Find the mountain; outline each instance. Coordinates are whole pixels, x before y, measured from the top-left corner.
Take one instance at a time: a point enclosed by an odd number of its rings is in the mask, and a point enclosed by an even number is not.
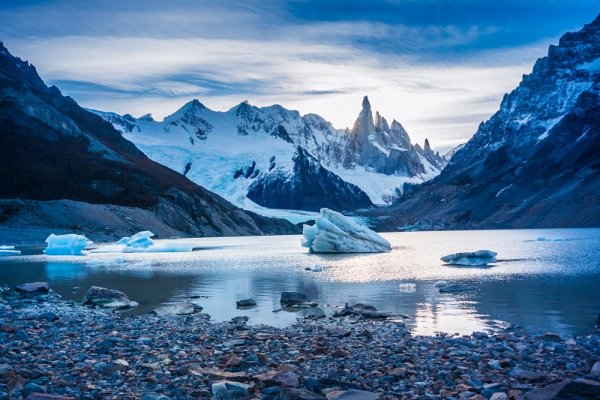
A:
[[[0,229],[17,228],[24,217],[41,208],[35,201],[52,201],[55,206],[64,210],[83,210],[77,221],[65,211],[65,228],[70,224],[81,226],[84,214],[92,221],[94,212],[102,209],[104,217],[111,213],[132,221],[119,224],[118,219],[106,222],[107,232],[114,228],[114,235],[131,234],[123,225],[144,227],[144,222],[170,234],[203,236],[208,235],[220,235],[292,233],[296,231],[296,227],[283,220],[273,220],[241,210],[175,172],[149,159],[109,123],[78,106],[74,100],[61,94],[58,88],[46,86],[32,65],[15,57],[0,42],[0,143],[0,175],[2,179],[0,198],[7,199],[0,202]],[[73,200],[68,205],[56,203],[65,199]],[[143,221],[135,221],[130,215],[143,217]],[[44,207],[46,214],[52,214],[52,208]],[[98,205],[115,205],[109,209]],[[37,220],[39,226],[45,225],[43,220]]]
[[[481,124],[472,139],[457,151],[439,176],[409,192],[390,208],[373,212],[381,229],[436,228],[549,227],[600,226],[600,74],[600,15],[578,32],[570,32],[561,37],[558,46],[550,46],[547,56],[537,60],[530,75],[525,75],[517,88],[503,98],[499,110],[487,121]]]
[[[258,108],[245,101],[225,112],[212,111],[197,100],[192,100],[162,121],[156,121],[147,115],[137,119],[130,116],[91,110],[101,116],[141,149],[148,157],[185,175],[195,182],[221,195],[238,206],[267,215],[284,215],[292,219],[297,218],[295,211],[285,212],[280,209],[318,211],[322,206],[343,211],[360,209],[376,204],[389,204],[402,193],[405,183],[420,183],[437,175],[445,163],[445,159],[432,151],[427,140],[424,148],[411,144],[410,137],[397,120],[390,125],[377,112],[374,118],[369,101],[365,96],[362,110],[352,130],[336,130],[331,124],[316,114],[301,115],[296,111],[288,110],[279,105]]]

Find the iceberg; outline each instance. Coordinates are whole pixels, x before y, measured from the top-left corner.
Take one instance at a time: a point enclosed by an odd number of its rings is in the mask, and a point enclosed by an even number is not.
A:
[[[497,253],[492,251],[486,250],[479,250],[474,252],[465,252],[452,254],[442,257],[441,256],[441,260],[448,264],[456,265],[469,266],[485,266],[491,263],[495,263],[496,259]]]
[[[13,246],[4,245],[0,245],[0,257],[5,256],[13,256],[20,255],[22,251],[18,250],[15,250],[15,247]]]
[[[44,252],[47,255],[84,255],[83,251],[86,247],[90,246],[94,243],[82,235],[72,234],[59,235],[51,234],[46,240],[47,246]]]
[[[389,242],[372,230],[359,224],[339,213],[326,208],[320,209],[320,215],[316,220],[313,226],[303,225],[303,233],[302,246],[309,248],[311,252],[320,253],[370,253],[387,252],[391,250],[391,246]]]
[[[170,252],[190,252],[198,246],[193,243],[188,243],[171,240],[165,240],[157,242],[151,238],[154,237],[154,233],[150,231],[141,231],[130,237],[124,237],[111,245],[107,245],[93,251],[93,253],[147,253]]]

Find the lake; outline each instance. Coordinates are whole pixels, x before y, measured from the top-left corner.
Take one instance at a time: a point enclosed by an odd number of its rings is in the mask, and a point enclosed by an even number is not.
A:
[[[410,315],[407,326],[417,335],[432,335],[438,332],[467,334],[476,331],[500,328],[510,323],[522,326],[534,333],[551,331],[568,335],[583,335],[594,331],[594,322],[600,313],[600,229],[555,229],[551,230],[500,230],[382,233],[392,243],[393,251],[382,254],[313,255],[300,246],[300,236],[203,238],[178,240],[196,244],[199,250],[187,253],[97,254],[82,256],[46,256],[24,248],[24,256],[0,258],[0,284],[12,285],[33,281],[48,281],[53,289],[68,299],[81,300],[89,286],[94,285],[122,290],[141,305],[132,312],[145,313],[162,304],[173,303],[192,296],[215,321],[227,320],[236,315],[248,315],[252,324],[289,325],[297,319],[297,313],[280,311],[279,297],[282,291],[301,291],[319,303],[328,314],[334,311],[333,307],[360,302],[373,305],[382,311]],[[439,260],[441,256],[451,253],[487,249],[498,252],[498,264],[485,268],[448,266]],[[441,295],[434,285],[439,280],[476,285],[477,291]],[[247,310],[237,310],[235,300],[252,296],[257,302],[257,307]],[[95,266],[85,264],[90,259],[111,261],[117,257],[125,258],[126,264]],[[305,271],[305,267],[322,266],[323,272]],[[539,241],[540,236],[550,240]]]

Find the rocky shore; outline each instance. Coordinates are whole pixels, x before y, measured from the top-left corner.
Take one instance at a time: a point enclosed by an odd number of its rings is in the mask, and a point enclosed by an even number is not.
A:
[[[249,325],[246,317],[237,317],[226,323],[210,323],[210,316],[201,312],[201,307],[182,307],[184,315],[174,315],[180,310],[123,318],[111,308],[88,306],[65,300],[46,287],[0,288],[0,399],[139,399],[152,400],[183,399],[338,399],[457,399],[492,400],[517,399],[600,398],[600,335],[566,338],[551,333],[535,337],[516,327],[492,334],[481,332],[468,336],[415,337],[407,330],[400,319],[388,318],[367,305],[344,309],[334,317],[306,318],[285,329]]]

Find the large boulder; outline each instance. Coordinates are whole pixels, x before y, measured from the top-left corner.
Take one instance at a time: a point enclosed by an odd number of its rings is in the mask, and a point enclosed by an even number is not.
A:
[[[83,300],[83,305],[91,305],[119,309],[132,308],[138,306],[137,302],[129,300],[126,294],[120,291],[101,287],[91,286],[88,290]]]
[[[547,385],[545,387],[528,392],[517,398],[520,400],[543,400],[582,399],[600,399],[600,382],[584,379],[580,379],[572,380],[568,379],[559,383]]]
[[[351,219],[337,212],[324,208],[320,210],[320,215],[315,221],[313,226],[303,225],[303,233],[302,246],[309,248],[311,252],[322,253],[370,253],[387,252],[391,250],[391,246],[389,242],[372,230],[357,223]]]
[[[497,253],[492,251],[486,250],[479,250],[474,252],[466,252],[456,253],[441,257],[441,260],[448,264],[454,265],[469,266],[485,266],[491,263],[495,263],[496,259]]]
[[[49,292],[49,282],[32,282],[30,283],[26,283],[16,286],[15,290],[19,293],[30,296],[34,295],[44,294]]]
[[[280,302],[283,306],[287,306],[287,307],[295,305],[299,305],[304,303],[308,301],[308,296],[302,293],[298,292],[281,292]]]

